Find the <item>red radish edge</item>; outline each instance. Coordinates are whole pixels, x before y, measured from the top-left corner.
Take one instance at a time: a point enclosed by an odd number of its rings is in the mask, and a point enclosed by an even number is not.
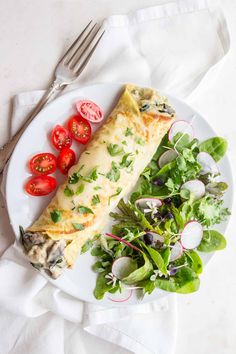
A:
[[[184,122],[188,124],[190,126],[191,126],[193,134],[193,138],[195,135],[194,129],[191,123],[187,121],[182,119],[183,120],[178,120],[172,123],[172,124],[168,132],[168,140],[171,141],[172,139],[170,137],[170,132],[173,125],[179,122]]]
[[[119,303],[121,302],[125,302],[129,300],[132,295],[133,291],[132,288],[129,292],[128,296],[124,299],[112,299],[112,297],[108,296],[108,299],[111,301]],[[119,294],[122,295],[122,293]]]
[[[118,241],[122,242],[131,248],[137,251],[137,252],[141,252],[137,247],[133,245],[129,242],[110,233],[106,233],[106,235],[112,238],[117,240]]]
[[[183,247],[181,243],[182,242],[177,241],[175,245],[172,246],[170,258],[170,262],[172,262],[178,259],[182,256],[183,252]],[[178,256],[176,258],[176,254],[174,258],[173,255],[172,249],[175,248],[176,244],[178,244],[180,248],[179,249],[180,252]]]

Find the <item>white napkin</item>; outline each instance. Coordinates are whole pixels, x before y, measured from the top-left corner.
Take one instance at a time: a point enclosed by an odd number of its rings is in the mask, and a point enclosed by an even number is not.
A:
[[[118,308],[104,308],[100,306],[84,303],[64,293],[50,284],[38,273],[24,261],[13,246],[5,252],[0,262],[0,306],[1,310],[0,317],[0,353],[22,354],[23,352],[32,354],[89,353],[126,353],[130,351],[141,354],[174,354],[176,334],[176,311],[175,296],[171,295],[164,299],[152,303]],[[200,82],[207,71],[224,57],[229,48],[228,34],[222,13],[217,9],[211,7],[203,0],[184,0],[140,10],[126,16],[112,16],[105,21],[106,33],[97,51],[79,81],[79,85],[90,84],[97,82],[133,82],[143,85],[153,86],[179,97],[183,97],[189,94],[198,86],[199,91],[207,84],[211,84],[219,65],[209,72],[201,83]],[[42,95],[43,91],[23,93],[15,97],[12,124],[12,134],[21,125],[27,113]],[[120,349],[115,345],[106,343],[85,333],[87,332],[126,349]]]

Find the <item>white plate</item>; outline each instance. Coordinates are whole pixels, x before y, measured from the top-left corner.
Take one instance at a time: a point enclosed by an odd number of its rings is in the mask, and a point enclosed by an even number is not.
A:
[[[51,103],[42,111],[38,115],[23,134],[15,149],[9,164],[6,182],[6,196],[9,215],[12,226],[17,238],[19,238],[19,224],[26,228],[36,219],[52,198],[52,195],[44,197],[31,197],[24,192],[23,186],[30,174],[27,168],[27,161],[35,154],[41,152],[56,152],[50,144],[49,133],[57,123],[63,124],[71,114],[75,113],[74,104],[79,98],[86,98],[94,101],[103,108],[104,112],[109,113],[115,104],[122,90],[123,85],[117,84],[100,84],[86,87],[72,91],[62,96]],[[88,252],[86,254],[79,256],[74,268],[65,272],[59,279],[53,280],[48,277],[49,281],[59,288],[79,299],[108,306],[120,306],[125,304],[114,303],[106,297],[102,301],[97,301],[93,295],[96,279],[96,274],[90,269],[95,259]],[[177,119],[184,119],[190,122],[194,118],[193,125],[195,130],[195,134],[201,141],[216,135],[216,134],[203,117],[202,117],[190,107],[181,101],[171,97],[169,97],[171,104],[175,107],[177,114]],[[233,194],[233,186],[231,170],[228,158],[225,156],[219,164],[222,175],[222,180],[226,181],[229,185],[229,189],[225,196],[225,205],[231,209]],[[169,294],[158,289],[150,295],[146,295],[142,301],[147,302],[152,301],[160,297]],[[133,304],[139,301],[137,295],[134,293],[126,304]],[[224,233],[228,222],[226,222],[214,228]],[[74,144],[73,149],[79,154],[78,144]],[[210,258],[210,255],[203,255],[204,263]],[[59,181],[63,181],[63,177],[56,173],[56,176]],[[93,130],[98,127],[98,125],[94,125]]]

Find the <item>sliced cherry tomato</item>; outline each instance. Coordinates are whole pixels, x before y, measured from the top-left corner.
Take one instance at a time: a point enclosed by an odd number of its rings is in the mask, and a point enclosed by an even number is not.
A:
[[[57,161],[57,165],[59,169],[63,174],[67,174],[67,173],[71,166],[73,166],[75,162],[76,157],[74,152],[72,149],[68,148],[63,148],[65,149],[62,149],[58,157]]]
[[[78,112],[81,117],[86,119],[94,123],[97,123],[103,120],[104,116],[104,114],[102,110],[98,105],[93,102],[89,100],[81,100],[76,103],[76,108]]]
[[[57,168],[56,161],[56,157],[51,153],[41,153],[34,156],[33,156],[29,162],[29,167],[31,172],[36,175],[47,175],[52,173],[55,172],[56,168]]]
[[[79,116],[79,115],[75,115],[71,117],[68,123],[68,127],[71,134],[74,139],[78,142],[84,144],[86,144],[89,140],[91,136],[91,126],[89,122],[85,119]]]
[[[60,150],[66,147],[68,147],[69,148],[72,144],[72,139],[70,134],[68,130],[62,126],[58,125],[56,125],[52,132],[51,140],[56,149]]]
[[[25,191],[29,194],[33,196],[43,196],[47,195],[53,191],[56,188],[57,184],[56,179],[50,176],[34,176],[29,179],[25,185]]]

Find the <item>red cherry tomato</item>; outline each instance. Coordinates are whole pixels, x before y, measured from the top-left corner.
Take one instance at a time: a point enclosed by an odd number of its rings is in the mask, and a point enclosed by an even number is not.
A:
[[[66,147],[68,147],[69,148],[72,144],[72,139],[70,134],[68,130],[62,126],[58,125],[56,125],[52,132],[51,138],[52,142],[56,149],[60,150]]]
[[[91,132],[92,132],[90,123],[85,119],[79,116],[79,115],[75,115],[71,117],[68,123],[68,128],[73,138],[78,142],[84,144],[86,144],[89,140],[91,136]]]
[[[41,153],[32,157],[30,161],[29,162],[29,167],[32,174],[39,175],[47,175],[52,173],[55,172],[56,168],[57,168],[56,161],[56,157],[51,153]]]
[[[66,148],[62,149],[58,157],[57,161],[57,165],[62,174],[66,174],[70,168],[70,167],[74,165],[76,158],[75,154],[73,150],[69,148]]]
[[[100,122],[104,118],[104,114],[102,110],[98,105],[93,102],[89,100],[81,100],[76,103],[76,108],[78,112],[81,117],[86,119],[91,122],[96,123]]]
[[[29,194],[33,196],[43,196],[47,195],[53,191],[56,188],[57,184],[56,179],[50,176],[34,176],[29,179],[25,185],[25,191]]]

